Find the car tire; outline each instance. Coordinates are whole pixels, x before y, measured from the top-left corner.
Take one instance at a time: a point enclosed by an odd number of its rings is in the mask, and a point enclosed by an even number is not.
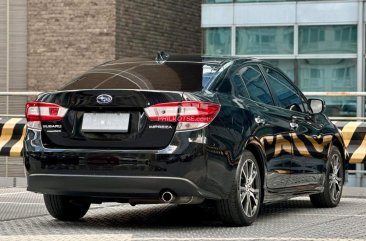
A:
[[[66,221],[75,221],[80,219],[86,214],[89,209],[91,203],[76,197],[71,197],[59,195],[52,195],[44,194],[44,201],[47,209],[50,214],[55,218],[59,220]]]
[[[343,187],[344,181],[344,168],[342,156],[338,148],[332,145],[330,152],[327,163],[326,178],[324,182],[324,190],[322,193],[310,195],[310,199],[314,207],[327,208],[335,207],[339,204],[342,194]]]
[[[218,200],[216,203],[217,211],[224,224],[230,226],[247,226],[252,224],[256,220],[262,204],[262,182],[260,168],[255,157],[251,152],[246,150],[241,157],[236,170],[234,183],[233,184],[228,199]]]

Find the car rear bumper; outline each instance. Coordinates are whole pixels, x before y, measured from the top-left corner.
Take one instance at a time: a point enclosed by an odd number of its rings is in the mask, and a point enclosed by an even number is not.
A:
[[[154,198],[159,196],[162,191],[168,190],[178,196],[186,196],[213,199],[219,199],[226,198],[230,189],[232,170],[228,170],[225,162],[209,160],[212,155],[207,152],[203,130],[187,133],[180,133],[176,134],[170,145],[161,150],[132,150],[51,148],[43,146],[39,133],[28,130],[28,134],[24,144],[24,161],[27,173],[29,191],[47,194],[115,198]]]
[[[123,198],[127,199],[144,198],[158,199],[163,191],[170,191],[178,197],[189,196],[205,198],[218,198],[213,194],[202,190],[192,182],[185,178],[169,177],[143,176],[106,176],[100,175],[96,176],[92,175],[78,175],[56,174],[33,174],[28,176],[28,191],[37,192],[47,194],[78,196],[83,196],[99,198]]]

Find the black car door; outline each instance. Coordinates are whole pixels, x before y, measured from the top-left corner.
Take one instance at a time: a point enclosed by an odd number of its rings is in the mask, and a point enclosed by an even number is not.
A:
[[[287,187],[294,187],[313,188],[313,186],[321,185],[322,181],[322,175],[325,169],[325,163],[324,158],[326,154],[326,147],[331,140],[331,136],[329,136],[322,134],[322,126],[316,122],[316,121],[309,113],[309,109],[306,98],[301,93],[291,82],[288,78],[279,71],[267,66],[263,66],[266,78],[273,92],[278,105],[283,109],[283,112],[287,112],[290,117],[290,125],[292,129],[291,137],[293,144],[293,155],[291,167],[291,176]]]
[[[259,66],[253,64],[242,67],[238,70],[233,77],[237,79],[236,81],[242,80],[245,84],[247,92],[246,95],[250,100],[245,100],[248,109],[253,113],[254,123],[252,129],[252,135],[260,141],[265,152],[266,158],[266,166],[267,170],[266,181],[267,189],[271,192],[276,192],[286,187],[289,176],[291,165],[292,146],[290,134],[291,130],[289,124],[290,116],[286,112],[280,111],[278,107],[275,105],[268,86],[260,69]]]

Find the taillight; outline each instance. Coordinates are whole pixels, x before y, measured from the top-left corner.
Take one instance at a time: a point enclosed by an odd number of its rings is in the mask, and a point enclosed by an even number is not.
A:
[[[220,109],[220,105],[215,103],[204,102],[194,101],[185,101],[181,102],[171,102],[158,104],[145,108],[145,112],[147,115],[150,121],[165,122],[178,122],[177,130],[189,130],[194,129],[201,128],[211,123],[218,113]]]
[[[40,128],[40,122],[45,121],[57,121],[62,120],[62,119],[65,115],[68,109],[53,103],[37,102],[29,102],[26,104],[26,108],[25,115],[28,123],[26,124],[30,127],[36,128]]]

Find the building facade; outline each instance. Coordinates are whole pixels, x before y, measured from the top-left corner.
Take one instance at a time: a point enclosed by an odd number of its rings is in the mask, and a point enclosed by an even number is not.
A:
[[[175,53],[201,53],[201,3],[196,0],[152,0],[148,1],[138,0],[85,0],[81,1],[69,0],[56,1],[52,0],[0,0],[0,91],[42,91],[55,90],[88,69],[110,60],[128,56],[153,56],[158,51],[163,50]],[[0,105],[0,114],[19,114],[24,112],[24,98],[0,97],[0,102],[6,105]]]
[[[0,92],[29,91],[49,91],[57,89],[90,68],[108,61],[127,56],[153,56],[159,51],[163,50],[175,53],[201,53],[201,2],[196,0],[82,0],[0,0]],[[27,97],[16,96],[12,97],[0,96],[0,116],[23,114]],[[2,181],[1,177],[24,176],[23,162],[21,158],[0,157],[0,187]]]
[[[201,17],[201,2],[198,0],[138,0],[116,0],[117,5],[116,28],[116,57],[119,58],[127,56],[150,56],[155,54],[159,50],[163,50],[174,53],[201,54],[201,29],[200,25]]]
[[[203,54],[210,56],[220,56],[231,55],[264,59],[282,69],[302,91],[311,92],[317,92],[321,91],[330,92],[356,91],[361,92],[365,91],[365,30],[366,12],[364,0],[319,0],[315,1],[275,0],[204,0],[202,6]],[[326,101],[326,111],[329,116],[337,117],[352,116],[365,117],[365,102],[364,97],[319,97]],[[348,182],[350,186],[366,186],[366,180],[363,174],[359,173],[355,175],[349,175]],[[365,171],[365,164],[358,164],[349,168]]]
[[[364,76],[365,62],[365,4],[363,0],[346,0],[291,1],[271,0],[254,1],[250,0],[205,0],[202,6],[203,52],[207,55],[232,55],[265,59],[285,71],[288,75],[302,90],[307,92],[320,91],[334,92],[343,91],[365,91],[365,80]],[[327,114],[331,116],[364,116],[365,109],[363,99],[355,97],[324,97],[327,104]]]

